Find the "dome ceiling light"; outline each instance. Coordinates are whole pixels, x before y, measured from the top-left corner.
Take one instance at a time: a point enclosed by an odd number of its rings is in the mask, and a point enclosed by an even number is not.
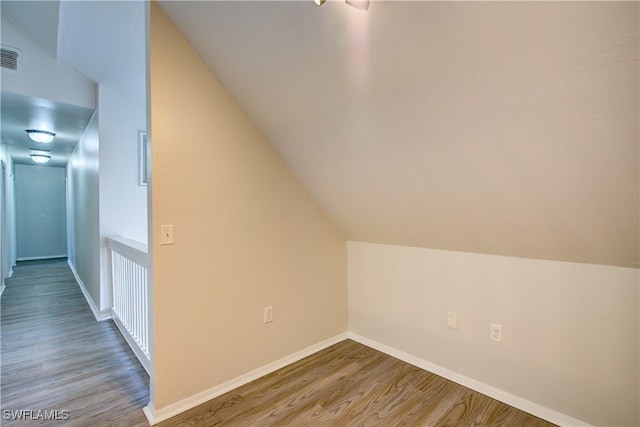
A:
[[[51,159],[50,152],[49,150],[39,150],[31,148],[29,149],[33,152],[30,155],[31,158],[35,163],[42,164],[48,163]]]
[[[55,136],[55,133],[46,131],[39,130],[27,129],[26,131],[30,139],[35,142],[42,143],[48,143],[52,142]]]
[[[355,8],[366,11],[368,10],[370,4],[370,0],[346,0],[345,2],[349,5]],[[319,6],[323,5],[326,1],[327,0],[314,0],[315,3]]]
[[[31,159],[36,163],[40,164],[44,164],[49,162],[51,160],[51,156],[43,154],[30,154]]]
[[[370,0],[346,0],[346,3],[351,6],[358,9],[366,11],[368,10],[370,4]]]

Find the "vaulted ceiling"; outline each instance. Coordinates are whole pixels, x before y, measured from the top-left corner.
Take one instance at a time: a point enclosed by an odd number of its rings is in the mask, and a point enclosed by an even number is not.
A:
[[[292,2],[265,1],[251,2],[159,2],[162,7],[330,217],[353,240],[557,260],[639,267],[639,252],[639,17],[638,2],[373,2],[368,12],[356,10],[339,1],[330,1],[319,8],[311,0]],[[103,11],[75,2],[2,2],[2,8],[17,22],[50,53],[94,79],[121,89],[136,104],[141,103],[141,74],[127,71],[139,68],[144,58],[139,45],[123,42],[121,34],[142,30],[139,20],[126,20],[118,10],[140,6],[129,3]],[[123,46],[127,50],[100,56],[114,61],[101,62],[91,59],[111,46]],[[39,24],[48,9],[60,10],[61,23],[55,19]],[[106,69],[117,69],[121,80],[114,80]],[[85,34],[102,34],[94,41]]]
[[[545,259],[639,267],[639,131],[638,2],[373,2],[366,14],[337,1],[318,7],[311,0],[294,2],[160,2],[165,11],[331,218],[353,240]]]

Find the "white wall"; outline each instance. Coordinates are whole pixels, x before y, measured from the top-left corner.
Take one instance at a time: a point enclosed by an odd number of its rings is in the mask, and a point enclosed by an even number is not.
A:
[[[2,70],[0,75],[2,82],[2,90],[40,98],[50,99],[62,102],[86,107],[95,108],[96,87],[95,83],[68,67],[57,61],[29,38],[2,13],[1,24],[1,41],[3,45],[22,49],[21,72],[17,73],[12,71]]]
[[[67,256],[66,225],[66,168],[31,165],[16,164],[15,169],[15,189],[17,248],[17,260],[23,260],[62,257]]]
[[[146,111],[141,110],[122,97],[100,84],[98,100],[99,104],[100,164],[99,180],[100,200],[101,279],[103,294],[101,311],[110,308],[110,260],[105,237],[120,235],[146,244],[148,239],[147,220],[147,186],[139,186],[138,181],[138,132],[146,130]]]
[[[639,382],[639,277],[637,269],[506,257],[366,243],[348,242],[349,331],[574,418],[595,425],[638,426]],[[493,322],[503,326],[503,342],[497,343],[489,340],[489,324]],[[459,314],[459,331],[447,329],[446,316],[448,310]]]
[[[99,232],[99,155],[98,114],[95,113],[72,155],[68,164],[68,186],[69,208],[68,222],[69,234],[69,260],[76,272],[95,307],[101,307],[100,282],[100,255]]]
[[[147,54],[145,45],[146,39],[145,14],[148,2],[144,1],[62,1],[60,5],[60,18],[58,38],[58,59],[89,78],[108,87],[140,109],[146,108],[146,82],[145,67]]]
[[[99,90],[99,107],[98,111],[100,127],[99,131],[100,139],[100,223],[101,237],[117,234],[145,243],[147,242],[147,187],[138,185],[138,132],[146,130],[146,113],[101,84]]]
[[[0,273],[0,277],[1,281],[0,288],[4,285],[4,280],[12,274],[11,266],[15,265],[15,217],[13,167],[14,167],[12,159],[8,154],[5,148],[4,144],[0,144],[0,160],[6,166],[4,174],[0,174],[0,192],[3,186],[6,192],[4,201],[0,200],[0,203],[5,203],[5,206],[0,206],[0,208],[5,210],[7,224],[6,229],[0,228],[0,251],[2,251],[0,258],[3,263]]]

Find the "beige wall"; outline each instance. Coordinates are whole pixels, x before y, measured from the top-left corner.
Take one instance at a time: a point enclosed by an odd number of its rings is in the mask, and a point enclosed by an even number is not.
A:
[[[355,242],[348,242],[349,298],[349,331],[574,418],[595,425],[638,426],[639,332],[638,325],[639,277],[637,269],[548,261]],[[500,344],[489,340],[489,323],[502,324],[504,340]],[[460,330],[447,329],[446,311],[458,312]]]
[[[151,93],[152,189],[155,335],[155,408],[159,409],[335,335],[346,331],[346,242],[343,236],[332,226],[265,140],[156,4],[151,5]],[[160,246],[160,224],[175,224],[175,246]],[[263,325],[263,307],[273,305],[274,323]]]
[[[155,3],[151,7],[151,95],[152,185],[155,339],[154,408],[159,409],[347,330],[347,258],[349,267],[348,326],[350,331],[563,414],[595,425],[638,425],[639,417],[640,292],[637,269],[350,242],[348,258],[344,238],[326,219],[258,131]],[[174,224],[176,243],[172,246],[160,246],[160,224]],[[487,339],[490,322],[503,324],[503,341],[500,345]],[[461,327],[457,332],[446,328],[446,311],[458,312]],[[275,320],[269,325],[262,322],[263,306],[273,305]]]

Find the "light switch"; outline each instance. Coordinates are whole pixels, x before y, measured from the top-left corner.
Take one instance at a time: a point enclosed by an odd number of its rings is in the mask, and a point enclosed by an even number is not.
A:
[[[174,226],[172,225],[161,225],[161,245],[173,245],[174,243]]]
[[[456,330],[458,329],[458,317],[457,313],[451,312],[447,312],[447,324],[448,328]]]

